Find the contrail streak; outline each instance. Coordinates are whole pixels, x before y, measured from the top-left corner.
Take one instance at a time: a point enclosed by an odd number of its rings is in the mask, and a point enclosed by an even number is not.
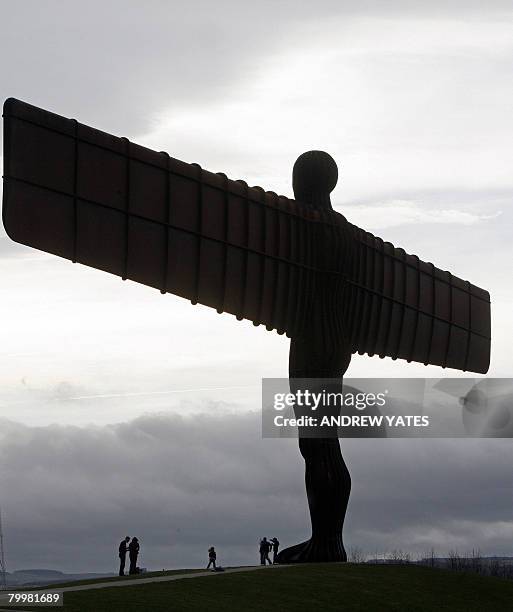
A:
[[[180,393],[206,391],[212,391],[240,389],[258,388],[258,385],[243,385],[239,386],[212,387],[198,388],[191,388],[160,391],[147,391],[139,392],[119,393],[88,395],[67,397],[63,398],[54,398],[60,401],[77,401],[89,399],[106,399],[115,398],[136,397],[156,395],[166,395]]]

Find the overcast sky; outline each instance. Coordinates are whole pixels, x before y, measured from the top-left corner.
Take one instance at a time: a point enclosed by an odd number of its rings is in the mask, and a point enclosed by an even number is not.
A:
[[[0,92],[3,98],[13,96],[207,168],[291,196],[291,168],[297,156],[307,149],[325,149],[338,161],[340,179],[331,201],[347,218],[428,261],[490,291],[492,300],[492,376],[511,376],[512,239],[513,13],[510,2],[298,2],[82,2],[45,0],[3,4],[0,25]],[[127,533],[140,536],[148,567],[201,565],[206,547],[217,543],[222,564],[251,562],[258,538],[277,535],[285,545],[309,535],[300,456],[293,440],[262,440],[258,415],[260,378],[287,376],[287,339],[214,311],[9,242],[2,228],[0,232],[1,328],[0,345],[0,502],[3,512],[8,570],[30,566],[82,571],[108,571],[115,562],[117,541]],[[347,543],[372,551],[385,549],[480,548],[487,553],[512,553],[512,449],[509,441],[352,441],[342,444],[354,481],[345,531]],[[441,369],[356,356],[348,376],[440,376]]]

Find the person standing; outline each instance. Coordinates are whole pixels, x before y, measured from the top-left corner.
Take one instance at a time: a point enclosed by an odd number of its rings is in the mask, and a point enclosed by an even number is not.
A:
[[[124,571],[126,559],[126,556],[128,548],[128,543],[131,537],[127,536],[120,542],[119,547],[119,555],[120,563],[119,572],[119,576],[125,576]]]
[[[214,547],[210,547],[208,550],[209,561],[207,567],[207,569],[209,569],[211,564],[213,565],[213,569],[216,570],[216,553]]]
[[[130,564],[129,570],[129,574],[137,574],[137,560],[140,548],[139,542],[137,537],[133,537],[128,547]]]
[[[260,542],[260,546],[259,550],[260,554],[260,561],[261,565],[266,565],[266,561],[268,561],[270,566],[272,563],[269,558],[269,554],[271,547],[270,542],[264,537]]]
[[[275,537],[270,540],[272,548],[273,554],[273,564],[277,564],[277,557],[280,543],[276,537]]]

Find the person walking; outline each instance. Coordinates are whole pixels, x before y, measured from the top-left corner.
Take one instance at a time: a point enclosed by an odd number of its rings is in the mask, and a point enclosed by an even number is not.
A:
[[[216,553],[214,548],[213,546],[208,549],[208,553],[209,561],[207,567],[208,570],[212,564],[214,570],[216,570]]]
[[[130,564],[129,571],[130,576],[137,573],[137,560],[140,549],[139,541],[137,537],[133,537],[128,547]]]
[[[275,537],[270,540],[272,548],[273,554],[273,564],[277,564],[277,557],[280,543],[276,537]]]
[[[119,576],[125,576],[124,571],[126,559],[126,555],[128,550],[128,543],[131,537],[127,536],[120,542],[118,550],[119,550],[120,567],[119,568]]]
[[[269,557],[269,553],[271,549],[271,545],[269,541],[264,537],[260,542],[260,546],[259,550],[260,554],[260,561],[261,565],[266,565],[267,560],[270,566],[272,563]]]

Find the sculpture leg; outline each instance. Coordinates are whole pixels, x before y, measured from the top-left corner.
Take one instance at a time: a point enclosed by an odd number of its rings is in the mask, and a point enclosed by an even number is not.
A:
[[[300,431],[299,448],[305,462],[305,483],[311,519],[312,535],[309,540],[281,551],[278,556],[278,563],[347,561],[347,557],[343,543],[342,530],[351,487],[350,475],[342,456],[336,428],[327,428],[322,437],[302,437]],[[306,378],[306,372],[311,373],[308,377],[314,378],[312,369],[306,370],[295,367],[303,365],[303,357],[307,357],[305,346],[295,347],[291,346],[291,377]],[[347,369],[350,358],[350,353],[337,364],[336,370],[340,377],[339,392],[342,384],[341,374]],[[317,377],[336,377],[331,370],[316,371]],[[296,410],[296,416],[300,411]]]
[[[312,537],[307,541],[279,552],[278,563],[346,561],[347,558],[343,543],[342,530],[351,487],[350,475],[342,456],[338,439],[328,438],[317,439],[313,438],[300,439],[300,450],[305,462],[305,481],[312,526]]]

